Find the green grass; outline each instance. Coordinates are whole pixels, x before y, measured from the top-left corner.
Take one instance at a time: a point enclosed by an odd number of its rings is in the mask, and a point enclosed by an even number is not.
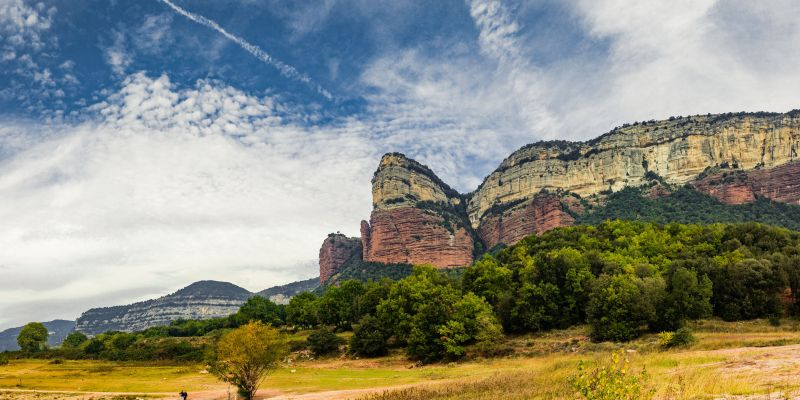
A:
[[[626,349],[634,368],[646,367],[659,399],[713,398],[723,394],[732,395],[765,394],[770,391],[795,391],[800,389],[800,382],[793,378],[800,373],[800,348],[775,348],[769,346],[800,343],[800,332],[792,321],[786,320],[780,327],[773,327],[765,321],[730,323],[715,320],[695,323],[691,326],[698,340],[693,346],[665,351],[658,347],[656,335],[649,335],[627,344],[588,342],[586,327],[509,337],[504,344],[513,349],[513,356],[492,359],[476,359],[455,363],[443,363],[419,367],[405,358],[400,349],[381,359],[357,359],[333,357],[314,360],[299,360],[282,366],[266,379],[262,387],[276,393],[295,394],[329,391],[386,388],[387,392],[373,395],[375,400],[404,399],[574,399],[566,378],[575,373],[578,362],[582,359],[592,366],[602,362],[614,349]],[[68,392],[104,392],[148,394],[207,391],[226,392],[227,385],[219,382],[200,365],[154,365],[145,363],[92,361],[66,361],[62,364],[49,364],[47,360],[12,360],[9,365],[0,367],[0,389],[54,390]]]

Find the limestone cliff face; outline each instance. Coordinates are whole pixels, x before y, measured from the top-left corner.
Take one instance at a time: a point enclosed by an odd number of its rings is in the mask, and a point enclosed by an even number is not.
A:
[[[319,258],[320,276],[319,280],[320,284],[324,284],[326,280],[338,272],[341,267],[354,258],[362,258],[362,244],[360,238],[351,238],[339,233],[331,233],[324,241],[319,252]]]
[[[691,181],[708,168],[725,165],[744,170],[751,170],[757,167],[767,170],[796,161],[800,138],[800,113],[793,112],[786,114],[749,114],[697,116],[635,124],[619,128],[590,142],[546,142],[525,146],[508,157],[480,186],[467,201],[467,208],[472,225],[478,228],[487,210],[494,206],[532,198],[542,190],[572,192],[584,197],[629,186],[639,186],[646,182],[648,172],[656,174],[671,184],[682,184]]]
[[[429,263],[439,267],[465,266],[472,261],[475,239],[466,218],[460,194],[445,184],[427,167],[398,153],[383,156],[372,181],[373,209],[369,222],[362,222],[361,230],[363,247],[363,260],[371,262],[419,264]]]
[[[409,207],[414,207],[420,202],[442,203],[456,207],[460,205],[462,201],[460,194],[442,181],[426,166],[399,153],[391,153],[383,156],[375,173],[372,182],[373,206],[375,210],[388,210]]]
[[[574,223],[573,215],[582,213],[586,205],[602,203],[605,193],[631,186],[647,186],[646,197],[655,198],[667,195],[674,186],[690,183],[698,190],[729,204],[742,204],[763,197],[786,203],[800,204],[800,110],[784,114],[766,113],[709,115],[678,118],[625,125],[588,142],[541,142],[525,146],[513,153],[470,194],[461,195],[441,181],[429,168],[398,153],[385,154],[372,180],[373,210],[369,222],[363,221],[361,226],[363,259],[371,262],[420,264],[431,263],[439,267],[463,266],[471,263],[476,243],[488,249],[498,244],[513,244],[525,236]]]

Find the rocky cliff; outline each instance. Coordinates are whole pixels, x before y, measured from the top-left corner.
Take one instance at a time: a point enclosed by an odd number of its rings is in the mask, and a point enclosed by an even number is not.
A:
[[[362,221],[363,260],[372,262],[418,264],[431,263],[439,267],[465,266],[473,260],[473,254],[500,244],[512,244],[528,235],[573,224],[576,216],[583,213],[586,205],[602,205],[606,195],[628,187],[646,187],[645,195],[652,199],[668,196],[671,190],[686,184],[729,205],[751,203],[760,198],[791,204],[800,204],[800,162],[797,157],[800,146],[800,110],[787,113],[748,113],[690,116],[627,124],[588,142],[551,141],[529,144],[514,152],[471,193],[462,195],[445,184],[427,167],[398,153],[387,154],[381,160],[372,181],[373,211],[368,222]]]
[[[351,238],[339,233],[331,233],[324,241],[319,252],[319,265],[320,271],[319,284],[324,284],[328,279],[339,271],[341,267],[356,259],[361,259],[362,255],[362,244],[360,238]]]
[[[361,238],[363,246],[363,257],[364,261],[394,264],[431,264],[442,267],[463,266],[472,261],[475,237],[466,218],[462,196],[443,182],[427,167],[398,153],[384,155],[372,180],[373,210],[369,220],[361,223]]]
[[[583,197],[595,195],[608,191],[616,191],[628,186],[640,186],[648,181],[648,175],[657,175],[669,184],[682,184],[692,181],[709,168],[725,166],[731,169],[748,171],[756,169],[767,170],[795,161],[800,143],[800,111],[784,114],[759,113],[694,116],[626,125],[589,142],[542,142],[526,146],[510,155],[480,186],[467,200],[470,222],[477,228],[491,207],[531,198],[543,190],[554,192],[571,192]],[[766,195],[771,191],[767,189],[759,192]]]

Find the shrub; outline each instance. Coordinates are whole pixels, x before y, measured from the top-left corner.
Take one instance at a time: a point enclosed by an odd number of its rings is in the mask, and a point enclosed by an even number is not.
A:
[[[376,318],[369,316],[362,318],[350,342],[350,351],[358,355],[368,357],[376,357],[384,355],[388,353],[388,346],[387,342],[389,335]]]
[[[663,332],[659,334],[659,343],[662,347],[669,348],[683,346],[687,346],[697,341],[692,332],[689,328],[683,327],[674,332]]]
[[[330,354],[338,352],[341,340],[330,328],[322,328],[311,333],[307,339],[308,346],[313,353],[318,356]]]
[[[769,324],[772,326],[777,327],[781,325],[781,321],[779,316],[775,315],[771,315],[770,317],[769,315]]]
[[[577,374],[569,378],[570,384],[580,397],[589,400],[643,400],[653,398],[654,390],[647,388],[648,373],[643,369],[638,373],[633,373],[628,360],[621,351],[612,353],[610,363],[588,371],[583,361],[579,363]]]
[[[658,342],[660,346],[666,348],[670,347],[674,336],[674,332],[661,332],[658,336]]]
[[[9,364],[9,360],[7,355],[5,354],[0,354],[0,366],[4,366]]]

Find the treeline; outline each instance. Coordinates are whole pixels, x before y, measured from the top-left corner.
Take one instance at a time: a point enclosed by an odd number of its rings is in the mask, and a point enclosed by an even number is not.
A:
[[[344,281],[318,294],[306,292],[293,297],[285,308],[260,297],[253,297],[235,314],[226,318],[198,321],[181,321],[135,333],[110,332],[90,339],[72,334],[59,351],[79,357],[114,359],[158,359],[199,360],[213,350],[217,338],[228,330],[255,320],[289,331],[314,329],[308,340],[292,344],[295,350],[307,347],[319,354],[338,350],[341,341],[333,332],[353,330],[347,349],[358,356],[381,356],[393,348],[402,348],[410,358],[425,361],[462,358],[469,351],[490,355],[504,352],[498,345],[502,335],[566,328],[577,324],[589,324],[593,340],[628,341],[646,332],[669,332],[679,330],[687,320],[715,317],[730,321],[760,318],[777,319],[787,313],[798,315],[798,291],[800,287],[800,233],[755,223],[697,225],[612,221],[593,226],[579,226],[552,230],[539,236],[530,236],[512,246],[483,257],[459,273],[437,270],[429,266],[415,266],[411,275],[396,282],[386,279],[376,282]]]
[[[177,320],[166,326],[152,327],[140,332],[126,332],[110,331],[91,337],[76,331],[69,334],[58,348],[47,348],[47,330],[39,323],[28,324],[20,333],[17,341],[22,351],[11,354],[17,357],[33,357],[55,359],[98,359],[116,361],[207,361],[213,354],[216,342],[225,332],[246,324],[250,321],[259,321],[276,326],[284,326],[285,308],[259,296],[251,297],[235,314],[226,317],[203,320]]]
[[[526,332],[566,327],[589,322],[594,340],[631,340],[645,331],[657,332],[677,330],[687,320],[715,316],[729,321],[780,316],[787,310],[797,314],[797,299],[800,276],[800,233],[755,223],[726,225],[686,225],[615,221],[593,226],[582,226],[553,230],[539,237],[531,236],[493,256],[486,256],[466,270],[463,280],[463,290],[485,298],[491,305],[507,332]],[[789,288],[786,308],[782,303],[781,297]]]

